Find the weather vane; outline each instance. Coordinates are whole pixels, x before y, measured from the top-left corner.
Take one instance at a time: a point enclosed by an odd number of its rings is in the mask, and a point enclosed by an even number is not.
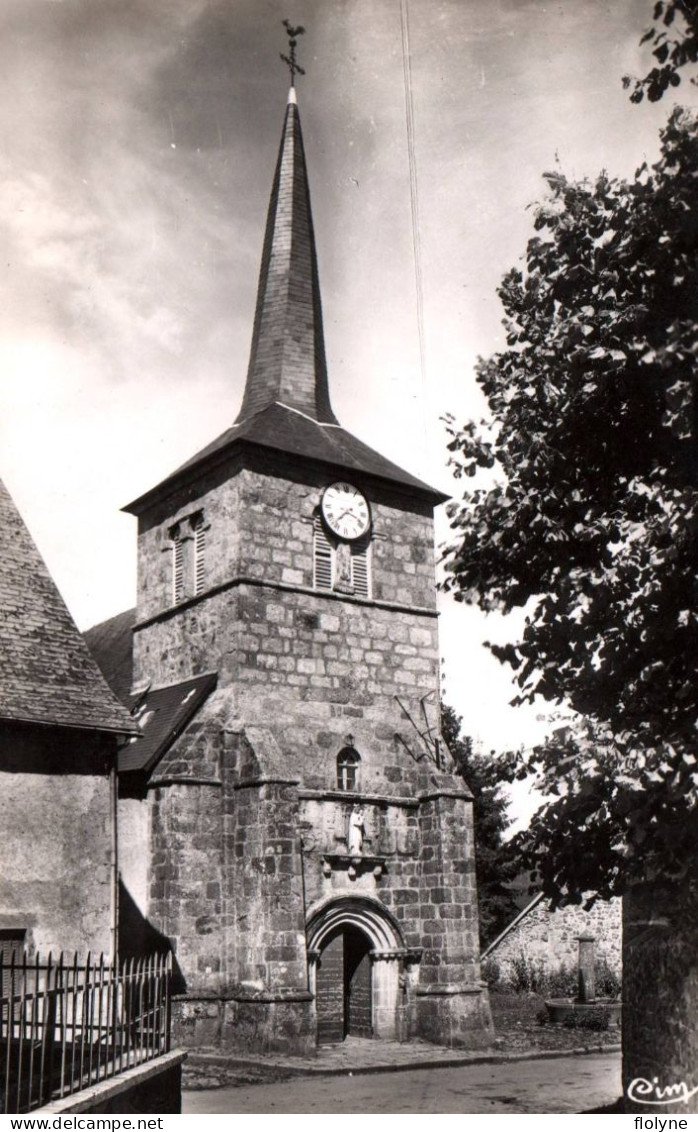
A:
[[[304,34],[305,30],[302,26],[296,27],[292,27],[288,19],[283,19],[283,24],[286,29],[289,41],[289,56],[281,53],[280,57],[284,63],[288,66],[291,78],[291,87],[295,86],[295,74],[305,75],[305,71],[296,61],[296,54],[297,40],[300,35]]]

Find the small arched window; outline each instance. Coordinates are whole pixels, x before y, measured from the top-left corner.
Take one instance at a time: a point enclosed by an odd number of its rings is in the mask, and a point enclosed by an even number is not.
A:
[[[360,757],[357,751],[352,747],[345,747],[339,753],[337,757],[337,785],[339,790],[346,791],[355,791],[358,786],[358,769],[360,761]]]

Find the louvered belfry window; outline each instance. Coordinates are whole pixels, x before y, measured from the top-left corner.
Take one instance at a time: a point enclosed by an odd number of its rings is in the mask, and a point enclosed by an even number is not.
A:
[[[181,520],[169,531],[172,548],[172,601],[176,605],[204,592],[206,579],[205,570],[205,543],[207,526],[203,513],[199,512]]]
[[[333,590],[337,581],[337,546],[333,538],[327,533],[319,513],[314,520],[314,588],[318,589]],[[370,558],[371,542],[370,533],[351,544],[349,550],[351,577],[351,589],[357,597],[371,598],[371,581]],[[346,591],[346,587],[336,586]]]
[[[203,592],[205,580],[205,543],[206,533],[204,522],[203,514],[199,513],[192,521],[194,533],[194,591],[197,595]]]
[[[351,545],[351,570],[352,584],[356,595],[361,597],[370,598],[370,537],[367,535]]]
[[[179,604],[185,599],[185,580],[184,559],[185,545],[182,538],[182,533],[179,525],[173,529],[171,534],[173,546],[173,598],[174,604]]]
[[[314,588],[331,590],[333,586],[334,574],[334,548],[324,529],[320,515],[316,515],[314,522]]]

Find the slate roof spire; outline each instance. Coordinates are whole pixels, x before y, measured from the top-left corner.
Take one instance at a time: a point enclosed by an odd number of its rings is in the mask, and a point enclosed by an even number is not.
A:
[[[241,409],[233,425],[156,486],[122,509],[138,515],[212,466],[252,446],[281,452],[304,461],[311,460],[333,470],[327,474],[351,475],[361,473],[397,485],[428,499],[433,506],[449,498],[399,467],[340,427],[332,409],[329,395],[316,250],[305,156],[295,88],[295,75],[305,73],[295,60],[295,38],[304,31],[284,23],[289,37],[289,56],[281,56],[291,72],[291,85],[267,218],[248,372]]]
[[[330,404],[317,259],[305,156],[295,88],[291,85],[266,224],[249,365],[243,403],[236,423],[240,423],[276,403],[303,413],[320,423],[338,424]]]
[[[129,734],[138,733],[138,726],[111,691],[76,626],[5,485],[0,481],[0,649],[0,720]]]

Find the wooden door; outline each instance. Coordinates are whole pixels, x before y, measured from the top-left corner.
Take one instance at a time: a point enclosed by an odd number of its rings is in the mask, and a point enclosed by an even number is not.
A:
[[[358,930],[348,929],[345,934],[344,964],[345,980],[345,1033],[361,1037],[372,1037],[372,967],[369,953],[371,946],[369,940]]]
[[[345,1038],[344,937],[341,930],[329,940],[322,950],[317,962],[316,981],[317,1038],[318,1044],[326,1044],[342,1042]]]

